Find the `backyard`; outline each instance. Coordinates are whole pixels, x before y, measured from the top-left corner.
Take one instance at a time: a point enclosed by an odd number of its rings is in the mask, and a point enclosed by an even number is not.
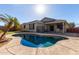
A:
[[[55,45],[44,48],[36,48],[25,46],[21,44],[22,37],[11,36],[17,33],[10,32],[12,33],[8,32],[11,34],[6,35],[8,39],[9,38],[13,38],[8,42],[4,44],[4,45],[0,47],[0,54],[3,55],[78,55],[79,53],[79,46],[78,48],[79,44],[79,37],[73,37],[64,35],[52,34],[44,33],[40,33],[26,32],[21,32],[16,34],[33,34],[47,36],[62,36],[68,38],[67,40],[62,40],[57,42]],[[2,42],[1,44],[3,44]]]
[[[2,31],[2,29],[0,29],[0,54],[3,55],[72,55],[76,54],[75,55],[79,54],[79,33],[77,33],[65,32],[65,31],[64,29],[65,29],[64,26],[63,25],[64,30],[63,28],[63,32],[60,31],[60,33],[58,32],[59,33],[55,32],[57,33],[53,32],[42,32],[44,33],[38,32],[40,33],[36,32],[24,31],[24,32],[20,30],[21,28],[20,29],[20,24],[17,18],[16,17],[12,17],[8,15],[9,16],[5,15],[3,16],[4,15],[1,15],[0,20],[3,20],[1,21],[5,22],[5,24]],[[54,31],[55,30],[57,29],[55,25]],[[48,19],[50,19],[49,17]],[[63,22],[62,24],[64,24]]]

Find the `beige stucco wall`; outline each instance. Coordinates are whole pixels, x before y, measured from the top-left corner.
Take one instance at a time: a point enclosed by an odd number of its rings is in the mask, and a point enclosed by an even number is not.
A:
[[[67,28],[68,30],[70,28],[69,24],[65,23],[65,32],[67,32]]]
[[[42,23],[35,23],[34,25],[34,29],[33,30],[29,29],[29,24],[21,24],[23,25],[21,25],[22,31],[28,31],[37,32],[37,29],[39,29],[40,31],[44,31],[43,30],[41,27],[45,25]],[[25,29],[24,26],[24,25],[25,25]]]
[[[29,24],[25,24],[22,24],[21,27],[21,31],[29,31]],[[24,26],[24,25],[25,25],[25,29]]]

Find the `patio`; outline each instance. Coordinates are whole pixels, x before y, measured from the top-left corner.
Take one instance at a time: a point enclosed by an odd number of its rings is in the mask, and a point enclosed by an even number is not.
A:
[[[8,37],[8,36],[14,39],[12,40],[7,44],[1,47],[0,48],[0,54],[3,55],[75,55],[79,54],[79,37],[70,37],[66,36],[70,39],[66,40],[63,40],[58,42],[53,46],[45,48],[33,48],[24,46],[20,44],[20,42],[21,38],[19,37],[14,37],[10,35],[6,36]],[[42,35],[43,35],[43,34],[42,33]],[[46,33],[46,35],[47,35],[47,34]],[[50,33],[50,35],[51,35],[51,34]],[[54,34],[53,33],[53,35],[54,35]]]

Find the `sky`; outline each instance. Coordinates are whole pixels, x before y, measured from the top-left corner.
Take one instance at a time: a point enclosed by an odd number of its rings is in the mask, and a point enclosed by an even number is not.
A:
[[[73,22],[77,25],[75,26],[79,26],[79,5],[77,4],[48,4],[42,5],[41,9],[37,4],[0,4],[0,14],[7,14],[17,18],[21,24],[27,22],[29,22],[35,20],[40,20],[45,17],[49,17],[52,18],[65,20],[69,22]],[[3,25],[5,23],[1,22],[0,21],[0,25]]]

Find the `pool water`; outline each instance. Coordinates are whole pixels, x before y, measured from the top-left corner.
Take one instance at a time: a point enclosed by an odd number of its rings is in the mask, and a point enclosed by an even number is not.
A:
[[[55,45],[55,43],[61,40],[62,40],[66,39],[64,37],[56,36],[50,37],[37,35],[29,34],[20,34],[21,38],[22,36],[21,44],[25,46],[36,48],[43,47],[47,47]]]

